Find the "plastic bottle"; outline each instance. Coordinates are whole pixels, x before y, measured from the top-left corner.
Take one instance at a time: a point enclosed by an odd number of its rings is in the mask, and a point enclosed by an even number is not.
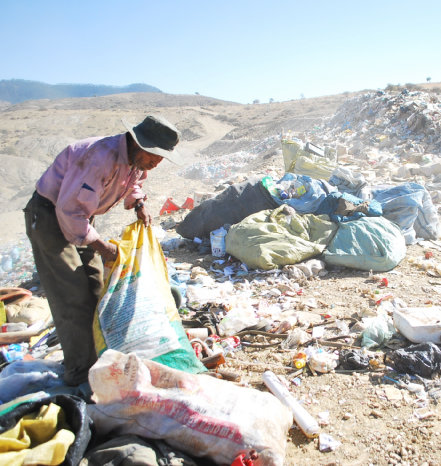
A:
[[[307,357],[306,353],[302,352],[299,352],[294,356],[293,360],[294,366],[298,369],[305,367],[306,363]]]
[[[302,196],[302,195],[306,193],[306,188],[302,182],[298,180],[293,181],[294,197],[298,198]]]
[[[27,351],[27,344],[10,344],[8,347],[4,346],[1,348],[1,352],[3,357],[5,361],[9,363],[18,360],[22,360]]]
[[[3,256],[1,262],[1,266],[4,272],[8,272],[12,270],[12,266],[13,266],[12,262],[12,258],[8,255],[4,255],[6,256]]]
[[[6,323],[2,325],[1,324],[0,331],[1,333],[23,331],[27,329],[27,324],[23,322],[19,322],[15,323]]]
[[[309,438],[317,437],[319,433],[320,428],[317,422],[306,410],[292,395],[289,391],[272,371],[266,371],[263,375],[263,381],[268,388],[281,402],[291,409],[294,420],[306,436]]]
[[[278,191],[276,187],[276,183],[275,182],[271,176],[267,175],[261,181],[264,187],[269,191],[271,195],[276,196],[278,196]]]
[[[12,260],[12,262],[17,262],[20,257],[20,249],[19,251],[18,247],[14,247],[10,252],[10,256]]]

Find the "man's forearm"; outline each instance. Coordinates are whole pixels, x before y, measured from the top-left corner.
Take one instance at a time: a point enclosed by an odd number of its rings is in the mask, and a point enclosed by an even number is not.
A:
[[[102,239],[98,238],[98,239],[88,245],[91,247],[97,252],[106,260],[115,260],[117,256],[117,245],[102,240]]]

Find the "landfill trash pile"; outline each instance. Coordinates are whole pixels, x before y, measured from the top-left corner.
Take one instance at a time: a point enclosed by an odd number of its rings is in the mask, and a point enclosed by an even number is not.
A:
[[[46,420],[63,409],[72,425],[70,434],[58,425],[58,448],[76,465],[83,456],[103,462],[107,449],[127,445],[155,458],[158,464],[229,464],[233,465],[386,464],[440,464],[441,458],[438,446],[441,429],[441,322],[441,238],[421,238],[423,222],[414,228],[418,233],[405,244],[404,226],[392,226],[399,239],[388,253],[400,256],[384,272],[361,268],[361,259],[368,255],[355,252],[355,262],[350,266],[327,262],[323,244],[308,257],[286,263],[286,249],[271,256],[280,262],[266,270],[251,265],[228,252],[228,235],[237,228],[224,222],[203,237],[186,238],[176,232],[181,224],[218,193],[196,193],[201,202],[178,204],[155,217],[154,235],[161,244],[170,284],[179,295],[176,305],[192,354],[207,371],[196,375],[109,348],[91,371],[91,386],[97,397],[91,399],[86,386],[69,391],[63,383],[62,353],[53,324],[43,306],[30,317],[28,302],[43,293],[34,274],[29,243],[24,239],[2,249],[3,322],[1,335],[3,360],[0,381],[0,434],[10,431],[29,411]],[[254,237],[266,243],[265,232],[301,231],[299,243],[313,243],[318,230],[309,211],[320,206],[314,191],[330,187],[331,201],[344,208],[322,219],[330,236],[342,225],[378,223],[384,212],[368,216],[370,196],[378,186],[418,184],[419,193],[429,193],[425,205],[435,217],[425,221],[436,223],[441,199],[433,168],[438,163],[439,141],[431,129],[439,126],[437,95],[422,93],[371,93],[347,102],[324,127],[293,135],[312,174],[329,146],[341,152],[327,182],[297,173],[297,158],[287,174],[280,134],[266,139],[252,149],[193,165],[184,175],[215,179],[222,190],[258,175],[278,206],[256,220],[266,228]],[[120,435],[90,450],[89,416],[103,433],[117,428]],[[348,201],[354,197],[339,195],[349,187],[367,195],[350,207]],[[278,144],[276,156],[262,162],[261,155]],[[403,161],[412,153],[411,169],[402,170]],[[69,393],[86,401],[72,406]],[[19,403],[32,400],[26,413]],[[365,153],[375,162],[366,167]],[[197,196],[186,190],[183,199]],[[332,254],[341,255],[341,247],[335,247]],[[249,169],[258,158],[261,165]],[[72,420],[84,419],[80,426]]]
[[[238,171],[243,170],[246,166],[250,164],[261,154],[275,146],[280,140],[281,135],[274,135],[264,139],[246,151],[240,151],[229,154],[216,157],[211,157],[207,160],[190,165],[180,172],[181,175],[190,179],[221,180],[230,178],[236,175]]]
[[[374,145],[382,150],[388,151],[399,157],[411,153],[422,154],[430,162],[430,154],[441,155],[441,100],[439,95],[420,91],[405,91],[384,91],[370,92],[351,99],[344,104],[340,108],[324,127],[326,142],[345,144],[350,154],[359,155]]]

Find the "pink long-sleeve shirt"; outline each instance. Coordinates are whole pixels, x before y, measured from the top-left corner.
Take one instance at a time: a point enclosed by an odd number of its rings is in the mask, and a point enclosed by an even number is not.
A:
[[[103,138],[90,138],[75,142],[64,149],[55,159],[36,184],[37,192],[48,199],[55,205],[58,222],[66,240],[76,245],[87,245],[99,238],[99,234],[89,222],[91,216],[103,214],[124,198],[124,208],[129,209],[133,207],[137,199],[144,198],[144,194],[141,189],[142,184],[147,177],[147,172],[139,170],[129,165],[125,133]]]

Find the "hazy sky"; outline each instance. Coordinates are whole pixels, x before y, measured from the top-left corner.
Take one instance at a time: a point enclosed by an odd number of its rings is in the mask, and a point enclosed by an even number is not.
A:
[[[287,100],[368,89],[384,88],[388,84],[422,83],[430,76],[433,82],[441,81],[441,1],[377,0],[315,0],[308,1],[286,0],[86,0],[0,0],[0,79],[26,79],[51,83],[82,83],[124,85],[140,82],[155,86],[167,93],[204,95],[244,103],[258,99],[262,102]]]

